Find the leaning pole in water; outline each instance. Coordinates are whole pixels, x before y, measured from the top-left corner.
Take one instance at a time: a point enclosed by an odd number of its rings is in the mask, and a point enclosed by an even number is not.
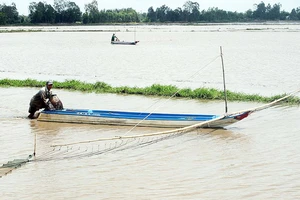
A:
[[[224,63],[223,59],[222,46],[220,46],[220,53],[222,64],[223,79],[224,91],[225,108],[225,114],[229,113],[228,112],[227,99],[226,85],[225,76]]]

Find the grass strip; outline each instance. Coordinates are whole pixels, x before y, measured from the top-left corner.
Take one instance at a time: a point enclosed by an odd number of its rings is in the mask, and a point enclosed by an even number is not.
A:
[[[54,88],[85,92],[106,93],[125,94],[129,94],[149,96],[164,96],[169,97],[173,95],[178,98],[202,99],[203,100],[224,100],[224,92],[213,88],[198,88],[193,90],[188,88],[181,89],[175,86],[171,85],[166,85],[154,84],[150,86],[142,88],[138,87],[129,87],[127,86],[113,87],[108,84],[103,82],[89,83],[84,82],[76,80],[67,80],[63,82],[54,81]],[[228,101],[256,102],[268,103],[285,96],[287,94],[281,94],[269,97],[262,96],[257,94],[248,94],[237,92],[227,91],[227,97]],[[31,79],[22,80],[10,79],[0,79],[0,87],[45,87],[45,81],[39,81]],[[292,105],[300,104],[300,98],[296,97],[290,97],[285,100],[285,103]]]

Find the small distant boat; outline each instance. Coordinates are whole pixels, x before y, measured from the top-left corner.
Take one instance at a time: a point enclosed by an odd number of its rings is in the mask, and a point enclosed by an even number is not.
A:
[[[111,41],[111,44],[122,45],[135,45],[140,41],[127,42],[129,41]]]
[[[122,45],[136,45],[139,41],[136,40],[136,30],[134,30],[134,37],[133,41],[124,41],[118,40],[120,39],[116,37],[114,33],[111,40],[111,44]]]

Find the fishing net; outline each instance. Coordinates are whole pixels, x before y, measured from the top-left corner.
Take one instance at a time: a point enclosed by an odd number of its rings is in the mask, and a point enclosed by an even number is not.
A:
[[[66,159],[77,158],[100,155],[106,153],[113,153],[126,150],[127,149],[133,149],[140,148],[160,142],[169,139],[175,138],[199,128],[205,127],[209,127],[209,124],[216,122],[225,118],[239,114],[246,114],[247,116],[250,114],[267,108],[273,106],[299,92],[300,90],[296,91],[270,103],[257,107],[229,114],[225,114],[214,119],[206,121],[200,123],[185,127],[176,129],[144,134],[138,135],[125,135],[106,138],[101,138],[93,140],[80,141],[71,143],[63,144],[57,144],[51,145],[52,150],[45,153],[37,157],[36,156],[36,161],[43,161],[55,159]]]
[[[40,161],[68,159],[76,158],[76,159],[89,157],[92,156],[97,156],[108,153],[114,153],[130,149],[132,150],[145,147],[151,145],[152,145],[165,140],[175,138],[181,136],[187,132],[180,132],[172,133],[164,135],[155,135],[144,137],[128,136],[130,137],[121,137],[100,139],[92,141],[78,142],[79,143],[61,144],[53,145],[51,150],[36,157],[34,161]]]
[[[34,153],[25,159],[16,159],[5,164],[0,167],[0,177],[1,177],[16,168],[19,167],[28,162],[34,162],[55,160],[70,159],[77,159],[89,157],[102,155],[108,153],[114,153],[127,150],[128,149],[136,149],[141,148],[158,143],[164,141],[168,139],[172,139],[183,135],[194,130],[198,130],[203,127],[209,127],[209,124],[227,117],[230,116],[243,113],[247,113],[247,115],[267,108],[273,106],[282,101],[299,92],[299,90],[292,93],[274,101],[268,104],[263,105],[255,108],[250,109],[229,114],[225,114],[217,118],[182,128],[171,130],[162,131],[153,133],[149,133],[141,135],[126,135],[118,136],[107,138],[101,138],[93,140],[80,141],[71,143],[63,144],[55,144],[50,146],[51,150],[36,156],[36,137],[35,140],[35,148]]]
[[[0,177],[2,177],[2,176],[7,174],[12,171],[12,170],[17,168],[20,167],[26,163],[30,161],[30,158],[31,160],[33,156],[31,155],[29,155],[28,158],[24,159],[15,159],[11,161],[9,161],[5,164],[3,164],[0,168]]]

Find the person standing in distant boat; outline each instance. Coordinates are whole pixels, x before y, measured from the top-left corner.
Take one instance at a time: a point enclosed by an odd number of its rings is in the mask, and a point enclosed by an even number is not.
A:
[[[47,81],[45,87],[39,90],[39,92],[37,93],[31,98],[29,110],[28,112],[30,113],[27,117],[31,119],[35,118],[34,113],[35,115],[35,112],[42,108],[45,108],[49,110],[53,110],[55,109],[53,105],[51,103],[50,99],[52,95],[52,91],[49,91],[52,89],[53,83],[52,81]]]
[[[114,41],[119,41],[119,40],[115,34],[113,34],[111,39],[112,43]]]

